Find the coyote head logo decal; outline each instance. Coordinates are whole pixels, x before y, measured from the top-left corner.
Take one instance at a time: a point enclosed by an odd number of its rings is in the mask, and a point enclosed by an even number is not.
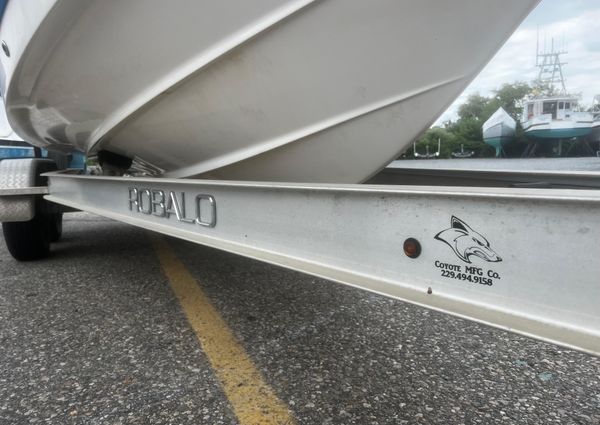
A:
[[[452,215],[451,222],[451,227],[438,233],[434,238],[445,243],[451,247],[459,258],[467,263],[471,263],[470,257],[473,256],[479,257],[489,262],[498,262],[503,260],[490,248],[490,244],[485,237],[471,228],[467,223]]]

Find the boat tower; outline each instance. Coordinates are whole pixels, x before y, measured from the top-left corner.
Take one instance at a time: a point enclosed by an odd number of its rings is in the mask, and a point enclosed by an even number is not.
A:
[[[551,38],[550,47],[550,51],[546,50],[546,43],[544,42],[543,50],[540,50],[539,36],[538,35],[536,50],[536,65],[539,69],[538,77],[536,81],[540,87],[546,87],[548,91],[547,95],[565,95],[567,94],[564,76],[562,66],[568,63],[562,61],[561,56],[568,53],[563,42],[563,46],[560,50],[555,50],[554,42],[554,38]]]
[[[593,119],[591,113],[579,111],[578,103],[580,95],[569,94],[566,89],[563,67],[568,63],[562,60],[561,56],[568,53],[564,41],[559,49],[555,44],[553,37],[548,50],[546,40],[541,48],[538,35],[536,50],[536,66],[539,70],[535,85],[534,92],[524,100],[521,123],[526,136],[530,141],[522,156],[531,157],[540,155],[563,156],[587,156],[595,153],[589,145],[587,137],[592,131],[592,125]]]

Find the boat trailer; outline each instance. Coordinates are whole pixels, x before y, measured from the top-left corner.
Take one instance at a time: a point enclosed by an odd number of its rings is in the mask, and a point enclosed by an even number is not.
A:
[[[9,248],[17,243],[21,254],[58,233],[58,215],[70,210],[83,210],[154,231],[299,271],[589,353],[600,355],[600,172],[512,172],[432,170],[396,170],[384,172],[368,184],[345,185],[225,181],[83,175],[74,171],[50,171],[42,159],[0,160],[0,218],[4,229],[15,227],[21,230],[4,231]]]

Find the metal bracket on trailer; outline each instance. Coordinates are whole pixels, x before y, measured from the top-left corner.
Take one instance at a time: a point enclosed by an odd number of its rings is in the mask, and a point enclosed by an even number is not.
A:
[[[14,222],[31,220],[34,216],[35,212],[35,196],[48,193],[47,186],[37,186],[36,181],[40,178],[37,174],[38,169],[45,171],[56,168],[47,168],[51,162],[47,159],[29,158],[19,158],[15,159],[4,159],[0,161],[0,222]]]
[[[598,242],[600,238],[600,191],[590,190],[348,185],[262,183],[83,176],[48,172],[50,201],[98,214],[155,231],[311,274],[594,354],[600,354],[600,268]]]

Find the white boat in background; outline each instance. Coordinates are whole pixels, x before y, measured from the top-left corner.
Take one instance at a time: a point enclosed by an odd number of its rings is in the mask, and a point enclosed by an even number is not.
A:
[[[593,117],[591,113],[577,111],[578,97],[565,95],[563,96],[551,96],[528,99],[524,102],[522,126],[527,137],[538,139],[548,139],[552,140],[584,137],[590,134],[592,130]]]
[[[500,157],[505,155],[504,150],[504,146],[514,140],[516,131],[516,121],[501,107],[482,125],[483,138],[484,142],[496,149],[496,157]]]
[[[567,53],[566,50],[555,50],[553,39],[550,51],[537,51],[536,64],[539,68],[539,73],[536,83],[544,88],[541,93],[527,97],[523,103],[522,124],[525,135],[535,141],[545,141],[552,142],[559,141],[558,155],[560,156],[562,148],[562,140],[581,138],[590,134],[592,130],[592,124],[593,118],[591,113],[579,111],[578,106],[578,96],[568,94],[566,88],[562,67],[563,63],[560,56]]]
[[[400,0],[320,0],[256,0],[252,1],[202,0],[140,0],[118,1],[88,0],[10,0],[7,5],[0,29],[4,52],[0,54],[4,77],[1,84],[11,126],[27,141],[38,146],[68,151],[74,148],[92,155],[103,149],[133,159],[159,175],[170,177],[200,177],[222,179],[359,183],[378,171],[421,134],[466,87],[534,6],[538,0],[456,0],[451,2]]]

